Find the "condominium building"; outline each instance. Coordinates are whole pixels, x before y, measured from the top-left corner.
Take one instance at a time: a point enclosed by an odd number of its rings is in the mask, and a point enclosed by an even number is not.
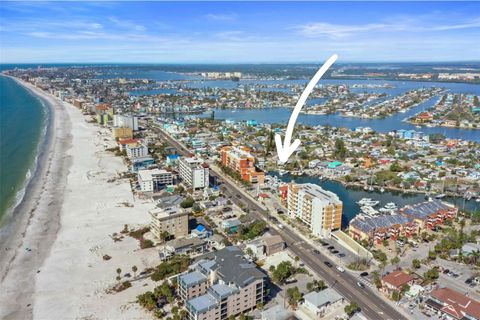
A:
[[[139,142],[135,143],[125,145],[126,154],[127,152],[127,157],[131,159],[135,158],[139,158],[148,156],[148,148],[144,145]]]
[[[150,230],[155,237],[162,240],[162,233],[166,232],[170,235],[176,238],[186,237],[188,234],[188,211],[176,206],[174,207],[160,208],[156,208],[149,211],[151,218],[150,226]]]
[[[126,127],[136,131],[138,130],[138,119],[136,116],[130,115],[114,115],[113,118],[113,125],[116,127]]]
[[[327,237],[330,236],[330,232],[341,228],[341,223],[343,204],[339,199],[337,195],[331,192],[327,191],[316,185],[308,183],[308,184],[289,184],[287,206],[288,204],[288,213],[291,217],[298,218],[308,226],[313,234],[317,236]]]
[[[180,177],[185,185],[193,189],[196,189],[208,187],[209,183],[209,168],[207,164],[203,162],[203,160],[195,158],[186,158],[188,157],[179,159],[179,173]]]
[[[458,208],[451,204],[437,199],[433,200],[424,202],[413,205],[406,206],[400,210],[400,214],[415,222],[419,227],[421,229],[432,229],[439,225],[443,224],[445,221],[454,219],[458,212]]]
[[[256,183],[263,184],[265,177],[265,173],[255,167],[255,157],[250,153],[250,149],[246,147],[242,147],[226,146],[221,149],[221,160],[223,166],[229,168],[240,175],[241,179],[248,182],[252,183]]]
[[[156,192],[160,190],[164,187],[173,184],[173,177],[171,172],[161,169],[152,169],[148,170],[138,170],[138,181],[141,191],[146,192]]]
[[[112,129],[112,134],[114,139],[128,139],[133,137],[133,132],[131,128],[125,127],[116,127]]]
[[[258,303],[264,303],[267,276],[253,263],[245,259],[243,252],[237,247],[231,246],[205,255],[196,263],[192,265],[190,273],[179,276],[178,283],[178,290],[180,298],[185,301],[190,320],[222,320],[254,309]]]

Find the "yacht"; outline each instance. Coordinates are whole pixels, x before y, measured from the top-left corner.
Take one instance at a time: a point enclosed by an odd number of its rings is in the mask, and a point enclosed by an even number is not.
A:
[[[441,199],[447,196],[444,194],[439,194],[434,197],[437,199]]]
[[[362,206],[360,210],[367,215],[371,216],[379,214],[378,213],[378,211],[373,208],[374,207],[368,206]]]
[[[357,202],[359,205],[363,206],[367,206],[371,207],[375,206],[379,204],[379,201],[372,200],[371,198],[362,198],[361,200]]]
[[[388,202],[385,206],[385,209],[392,210],[398,209],[397,208],[397,207],[395,203],[391,202],[389,204]]]

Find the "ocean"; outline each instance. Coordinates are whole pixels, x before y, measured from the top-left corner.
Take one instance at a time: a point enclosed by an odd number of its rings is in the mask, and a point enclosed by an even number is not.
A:
[[[47,108],[44,107],[41,101],[13,80],[4,76],[0,76],[0,183],[0,226],[6,223],[5,215],[12,208],[21,201],[24,195],[24,190],[30,178],[33,174],[36,164],[36,159],[39,143],[44,135],[48,114]]]

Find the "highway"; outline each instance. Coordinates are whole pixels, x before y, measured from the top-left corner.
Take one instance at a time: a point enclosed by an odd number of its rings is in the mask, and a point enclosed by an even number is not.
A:
[[[251,214],[255,215],[256,218],[265,220],[270,227],[271,234],[280,234],[283,238],[290,249],[310,268],[322,278],[333,288],[348,300],[357,302],[360,307],[363,314],[370,319],[374,320],[385,319],[392,319],[397,320],[408,319],[388,303],[374,293],[370,288],[366,287],[362,288],[357,285],[357,279],[347,272],[340,272],[335,267],[335,263],[321,253],[317,254],[312,251],[316,248],[309,243],[305,241],[297,234],[287,227],[279,230],[272,221],[268,220],[268,212],[264,209],[255,201],[244,194],[240,187],[226,179],[222,178],[222,174],[210,169],[210,175],[215,176],[221,179],[224,186],[233,197],[233,201],[240,200],[245,204],[247,204]],[[191,152],[160,129],[156,132],[161,135],[169,144],[178,150],[180,154],[184,156]],[[334,267],[328,267],[324,262],[329,261]]]

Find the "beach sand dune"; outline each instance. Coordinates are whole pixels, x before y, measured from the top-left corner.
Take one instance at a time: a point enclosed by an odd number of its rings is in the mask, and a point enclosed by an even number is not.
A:
[[[69,140],[63,153],[52,155],[63,157],[63,166],[58,169],[66,175],[63,183],[52,189],[46,187],[43,201],[46,212],[50,206],[57,206],[58,215],[50,216],[51,211],[45,216],[56,222],[54,228],[34,218],[29,228],[39,231],[26,230],[24,242],[36,243],[51,237],[49,249],[38,252],[40,265],[30,267],[22,257],[36,254],[35,250],[26,252],[20,247],[9,272],[1,284],[0,290],[6,290],[0,297],[3,305],[0,309],[0,318],[13,319],[139,319],[151,318],[135,302],[136,295],[153,289],[154,285],[149,278],[132,282],[132,287],[119,293],[107,293],[108,289],[118,283],[116,269],[121,268],[123,274],[132,272],[132,266],[136,265],[139,271],[158,264],[158,256],[155,248],[139,250],[138,241],[128,236],[121,241],[115,242],[110,235],[121,232],[125,224],[133,227],[148,224],[148,210],[153,207],[153,203],[135,200],[128,179],[119,179],[119,173],[128,170],[122,159],[105,150],[105,145],[114,146],[109,131],[87,122],[79,110],[69,104],[56,100],[51,102],[60,110],[56,115],[65,113]],[[54,176],[60,173],[52,168],[49,175]],[[101,258],[107,254],[112,258],[107,261]],[[134,206],[124,206],[125,202]]]

